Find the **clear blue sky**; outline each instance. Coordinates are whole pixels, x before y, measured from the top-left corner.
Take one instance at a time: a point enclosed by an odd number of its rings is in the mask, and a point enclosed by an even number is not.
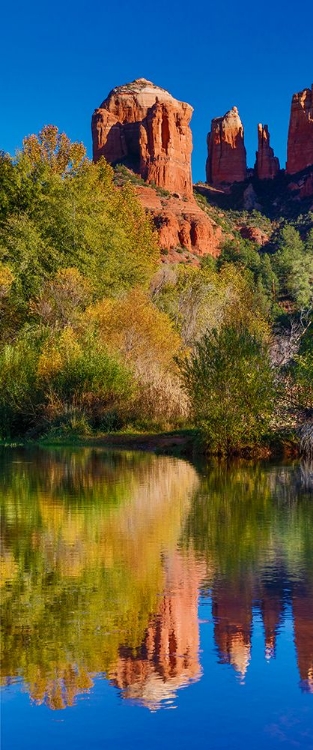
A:
[[[192,123],[194,145],[193,160],[193,181],[203,179],[206,154],[206,137],[212,117],[221,115],[234,105],[238,106],[244,126],[249,166],[253,166],[256,146],[256,127],[258,122],[268,123],[272,144],[284,167],[286,156],[286,143],[291,97],[293,93],[311,85],[313,81],[313,1],[274,0],[270,3],[228,0],[199,0],[195,2],[164,0],[153,2],[118,0],[88,2],[84,0],[57,0],[53,3],[36,0],[30,2],[6,0],[1,13],[2,27],[0,61],[2,75],[0,148],[11,153],[20,146],[25,135],[39,131],[43,124],[54,123],[74,140],[83,140],[91,156],[90,120],[93,109],[99,105],[111,88],[139,77],[144,77],[169,90],[176,98],[189,102],[195,108]]]

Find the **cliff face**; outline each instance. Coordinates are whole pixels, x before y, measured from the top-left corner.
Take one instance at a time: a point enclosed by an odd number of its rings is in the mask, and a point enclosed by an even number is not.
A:
[[[225,234],[214,215],[202,208],[193,198],[191,168],[192,135],[189,125],[193,107],[175,99],[169,92],[142,78],[122,86],[114,88],[92,116],[93,154],[95,162],[103,155],[112,166],[121,163],[142,178],[148,184],[135,187],[139,199],[152,218],[158,234],[163,263],[180,262],[199,264],[199,257],[208,254],[218,257]],[[279,161],[270,145],[270,136],[267,125],[258,124],[258,147],[254,169],[247,170],[243,127],[236,106],[223,116],[213,119],[208,137],[208,156],[206,166],[207,185],[197,189],[211,202],[221,208],[235,205],[249,211],[254,208],[261,211],[264,204],[264,193],[261,185],[253,181],[254,176],[261,180],[273,180],[271,191],[274,212],[289,210],[288,206],[304,200],[312,211],[310,201],[313,192],[313,87],[293,96],[288,143],[287,176],[303,170],[302,174],[287,180],[287,198],[281,194],[281,181],[274,182],[280,170]],[[244,226],[239,231],[260,246],[268,239],[260,230]],[[241,198],[237,190],[232,195],[232,184],[244,182]]]
[[[278,174],[280,167],[279,161],[277,157],[275,157],[273,149],[270,146],[270,136],[267,125],[258,124],[258,149],[256,153],[256,159],[255,168],[256,176],[260,179],[273,179]]]
[[[208,147],[208,155],[206,167],[206,172],[207,182],[212,185],[231,184],[245,180],[247,171],[246,162],[246,150],[244,144],[244,130],[239,115],[237,107],[234,107],[223,116],[212,120],[210,132],[207,139]]]
[[[187,197],[192,197],[191,161],[192,137],[189,124],[193,110],[191,106],[175,99],[165,90],[144,79],[138,79],[132,83],[113,89],[101,105],[94,113],[92,119],[93,157],[96,162],[103,155],[109,163],[114,164],[121,162],[138,174],[147,182]]]
[[[158,195],[157,191],[150,187],[140,186],[135,189],[139,200],[152,217],[155,226],[158,232],[159,242],[161,250],[166,250],[167,254],[162,256],[164,262],[182,261],[181,251],[182,247],[188,253],[198,256],[209,254],[215,257],[219,255],[221,242],[223,238],[222,230],[198,205],[194,199],[187,201],[174,196],[164,197]]]
[[[300,92],[295,94],[292,99],[288,138],[286,171],[290,174],[294,174],[313,164],[313,85],[311,89],[307,88]]]

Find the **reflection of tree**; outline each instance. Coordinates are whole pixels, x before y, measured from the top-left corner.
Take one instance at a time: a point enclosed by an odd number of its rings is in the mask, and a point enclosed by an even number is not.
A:
[[[266,658],[275,656],[276,639],[288,604],[292,605],[298,663],[302,688],[313,690],[313,549],[312,545],[313,531],[312,500],[301,478],[301,468],[249,466],[245,463],[227,465],[218,463],[208,469],[194,500],[184,532],[184,542],[195,547],[198,554],[205,557],[208,571],[216,571],[211,582],[215,642],[220,660],[233,666],[242,679],[250,661],[253,608],[257,608],[263,620]]]
[[[234,463],[229,466],[223,462],[217,462],[207,470],[194,500],[184,532],[184,539],[187,544],[190,539],[196,550],[221,574],[234,574],[242,569],[246,574],[248,567],[254,567],[260,551],[267,547],[270,531],[268,524],[262,522],[267,519],[269,507],[271,503],[271,492],[267,474],[260,464],[254,467],[244,464]]]
[[[250,659],[253,610],[263,617],[266,658],[274,657],[276,641],[286,611],[292,606],[299,673],[303,690],[313,690],[313,548],[312,498],[299,479],[299,469],[238,463],[228,466],[219,462],[206,469],[200,482],[190,464],[178,460],[131,453],[110,453],[82,450],[17,452],[2,455],[0,500],[2,508],[2,581],[3,622],[2,677],[4,683],[21,674],[34,700],[58,709],[74,703],[77,694],[90,688],[95,674],[104,672],[124,696],[153,708],[173,699],[178,688],[200,678],[197,602],[200,583],[211,593],[215,643],[220,661],[231,665],[243,680]]]
[[[73,702],[76,693],[89,687],[93,673],[108,671],[117,658],[121,641],[133,649],[141,643],[152,613],[156,611],[158,592],[163,589],[164,571],[162,564],[162,551],[175,549],[183,518],[197,482],[196,473],[189,464],[172,459],[126,454],[104,455],[95,451],[82,451],[77,454],[27,454],[33,463],[3,464],[5,490],[2,494],[4,558],[7,581],[3,598],[4,606],[3,619],[4,641],[2,674],[4,681],[21,672],[35,700],[46,700],[51,707],[63,707]]]

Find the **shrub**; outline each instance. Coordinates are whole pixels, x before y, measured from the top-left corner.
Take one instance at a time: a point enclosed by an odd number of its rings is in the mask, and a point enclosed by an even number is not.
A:
[[[52,341],[48,340],[45,345],[38,360],[37,377],[45,396],[45,416],[48,423],[58,421],[62,415],[72,411],[84,416],[92,427],[98,427],[114,410],[118,412],[122,421],[131,403],[134,389],[132,375],[130,369],[123,365],[117,356],[108,353],[107,348],[91,335],[79,340],[70,326]]]
[[[195,423],[199,428],[205,442],[211,451],[219,453],[230,453],[238,451],[245,445],[257,441],[268,427],[272,411],[273,401],[273,377],[266,348],[255,335],[242,328],[225,326],[218,332],[214,330],[207,334],[195,346],[193,354],[182,362],[181,370],[186,390],[190,398],[194,415]]]
[[[38,357],[35,345],[31,345],[27,340],[22,340],[13,345],[7,344],[3,346],[0,355],[0,434],[2,438],[8,438],[23,434],[34,425],[43,401],[43,395],[38,385],[36,373]]]

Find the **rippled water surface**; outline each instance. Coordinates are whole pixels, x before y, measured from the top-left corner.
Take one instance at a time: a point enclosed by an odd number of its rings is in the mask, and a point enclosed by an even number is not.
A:
[[[83,449],[28,450],[12,449],[0,453],[0,493],[2,517],[1,575],[2,633],[2,750],[141,748],[147,750],[196,747],[238,749],[313,748],[313,496],[311,467],[216,463],[200,469],[183,460],[146,454]]]

